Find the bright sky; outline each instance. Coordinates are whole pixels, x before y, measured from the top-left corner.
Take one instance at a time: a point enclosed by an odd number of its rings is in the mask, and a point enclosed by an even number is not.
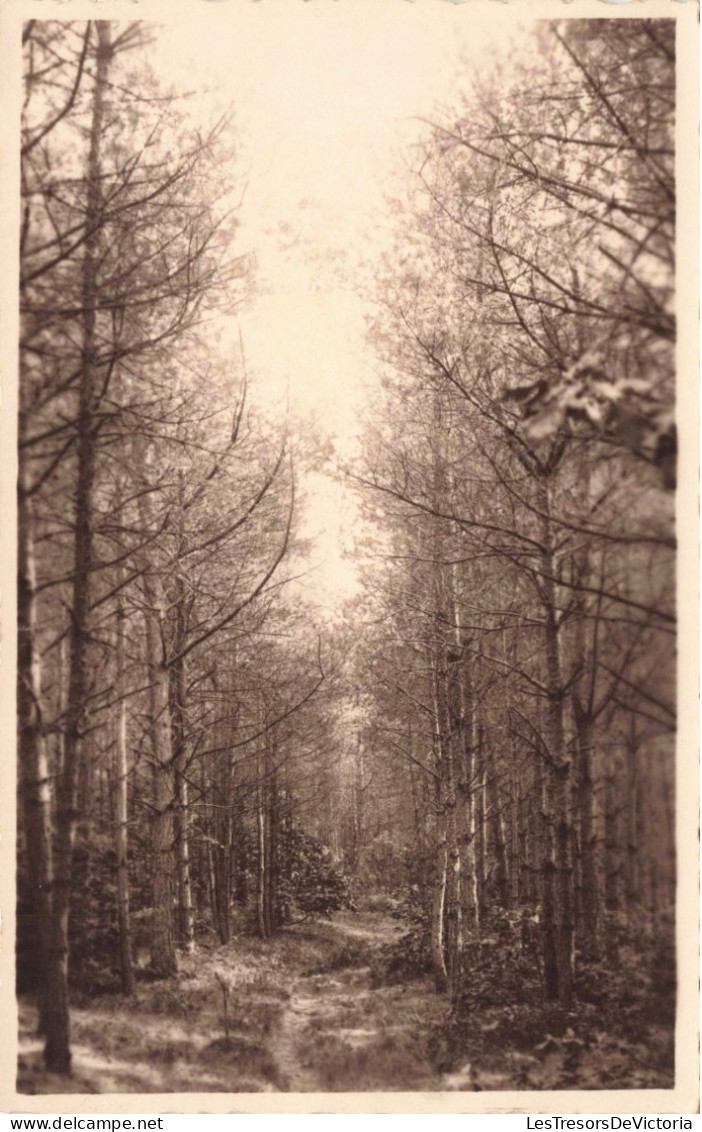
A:
[[[322,6],[284,0],[202,7],[197,20],[169,22],[159,37],[159,64],[180,86],[209,89],[202,97],[204,114],[210,117],[212,104],[236,105],[238,163],[232,171],[237,193],[244,175],[248,183],[240,214],[239,250],[256,254],[255,295],[240,319],[248,367],[257,377],[259,395],[282,404],[288,394],[295,410],[312,416],[319,431],[333,437],[342,454],[352,445],[358,411],[373,384],[373,361],[365,342],[366,304],[359,291],[373,277],[374,261],[387,245],[391,224],[386,195],[402,191],[402,153],[420,134],[419,118],[437,117],[437,106],[453,103],[466,58],[484,59],[514,31],[515,16],[492,6],[489,22],[477,18],[475,10],[438,0],[396,1],[352,0]],[[355,588],[353,564],[342,559],[341,549],[357,519],[352,499],[326,476],[316,476],[304,485],[307,501],[303,533],[314,541],[312,586],[323,605],[334,606]]]

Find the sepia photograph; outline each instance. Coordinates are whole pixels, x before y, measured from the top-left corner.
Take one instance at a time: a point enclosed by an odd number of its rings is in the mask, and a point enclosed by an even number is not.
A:
[[[665,1105],[696,1053],[680,1011],[697,1012],[696,973],[681,995],[680,907],[688,907],[687,947],[698,944],[696,665],[678,663],[677,611],[695,642],[696,517],[680,523],[680,494],[696,492],[698,371],[694,351],[683,370],[676,344],[681,288],[696,307],[696,203],[680,237],[676,142],[686,136],[697,161],[696,106],[681,99],[680,39],[699,35],[688,5],[544,6],[355,0],[214,4],[18,4],[3,48],[17,113],[6,120],[3,227],[12,249],[2,332],[18,358],[3,410],[13,463],[3,474],[6,508],[16,506],[16,543],[6,551],[17,586],[4,645],[8,751],[17,732],[16,838],[4,912],[16,907],[11,979],[14,1086],[19,1097],[94,1094],[332,1094],[444,1095],[509,1096],[513,1111],[530,1111],[577,1092],[581,1112],[612,1090],[634,1111],[689,1111]],[[676,242],[688,282],[676,288]],[[680,705],[686,712],[686,743],[677,740]]]

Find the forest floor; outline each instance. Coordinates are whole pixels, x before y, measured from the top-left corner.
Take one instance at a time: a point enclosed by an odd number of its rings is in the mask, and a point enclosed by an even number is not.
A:
[[[181,957],[178,977],[167,981],[140,981],[130,1000],[114,995],[78,999],[72,1010],[73,1078],[50,1076],[43,1070],[34,1007],[21,999],[18,1091],[26,1094],[53,1093],[332,1092],[671,1087],[673,1046],[671,1027],[656,1027],[648,1037],[616,1035],[595,1024],[596,1010],[585,1004],[558,1029],[543,1017],[549,1033],[530,1016],[521,1018],[517,1010],[481,1008],[468,1028],[449,1022],[447,998],[436,994],[429,976],[410,978],[389,985],[378,976],[380,949],[396,940],[404,929],[386,913],[342,913],[327,921],[310,921],[287,928],[268,943],[242,933],[225,946],[201,945],[193,955]],[[223,985],[228,999],[225,1023]]]
[[[34,1008],[28,1001],[20,1001],[20,1047],[18,1091],[25,1093],[120,1093],[310,1091],[440,1090],[445,1087],[442,1076],[433,1069],[426,1053],[428,1029],[446,1015],[446,1002],[434,993],[428,977],[400,986],[372,987],[370,962],[377,949],[402,933],[397,921],[381,913],[338,913],[329,921],[310,922],[290,927],[267,943],[244,935],[217,949],[199,948],[194,955],[182,957],[177,980],[138,983],[136,994],[129,1001],[112,994],[81,1001],[72,1010],[73,1077],[66,1080],[43,1071]],[[225,1028],[221,979],[231,989],[228,1002],[228,1037]]]

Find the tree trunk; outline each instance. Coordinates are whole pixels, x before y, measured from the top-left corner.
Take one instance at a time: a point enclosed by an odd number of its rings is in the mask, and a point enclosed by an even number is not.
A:
[[[126,699],[122,698],[117,706],[115,745],[115,845],[120,967],[122,990],[125,995],[132,995],[135,987],[132,957],[132,939],[131,935],[128,866],[128,779],[127,706]],[[124,634],[125,612],[120,598],[117,607],[116,671],[116,686],[120,692],[124,692],[123,682],[124,666]]]
[[[484,769],[485,777],[485,791],[488,813],[488,824],[491,855],[495,863],[495,890],[500,906],[508,911],[512,906],[512,891],[510,882],[506,841],[502,811],[495,771],[486,765]]]
[[[148,606],[145,612],[150,691],[150,720],[153,792],[151,830],[152,870],[152,897],[153,915],[151,931],[150,965],[154,973],[162,979],[177,974],[173,905],[174,889],[174,826],[173,817],[175,797],[170,712],[170,674],[164,662],[161,618],[159,614],[162,608],[159,580],[156,576],[148,581]]]
[[[231,889],[233,835],[232,756],[227,744],[230,737],[229,724],[224,721],[218,729],[219,743],[224,749],[216,755],[210,783],[210,799],[212,815],[210,826],[214,843],[210,842],[210,852],[213,870],[212,909],[214,924],[222,944],[228,943],[231,936]]]
[[[612,914],[618,912],[621,906],[621,880],[619,834],[620,820],[617,774],[617,759],[615,754],[605,773],[604,780],[604,903],[608,913],[605,937],[606,952],[609,961],[616,962],[618,955],[618,933],[616,919]]]
[[[279,924],[279,797],[277,771],[275,765],[276,753],[273,734],[266,734],[268,792],[267,853],[267,913],[269,934],[274,934]]]
[[[546,771],[545,810],[545,841],[543,862],[544,908],[544,964],[546,996],[567,1009],[572,1005],[573,982],[573,912],[572,832],[570,806],[570,763],[566,749],[563,681],[561,665],[555,557],[550,517],[550,494],[547,480],[540,482],[539,502],[542,515],[541,591],[544,615],[544,638],[547,696],[545,708]]]
[[[615,755],[611,764],[607,769],[604,780],[604,840],[605,860],[604,864],[605,882],[605,906],[609,912],[617,912],[621,907],[619,840],[619,807],[617,773],[617,760]]]
[[[434,882],[434,891],[431,918],[431,954],[434,982],[437,992],[445,992],[448,988],[449,982],[445,956],[445,911],[448,865],[445,837],[439,840],[436,856],[436,874]]]
[[[576,748],[578,759],[578,778],[577,789],[580,867],[578,938],[583,954],[593,958],[598,954],[600,929],[600,908],[597,861],[597,833],[595,819],[595,809],[593,763],[593,731],[592,720],[582,708],[576,696],[573,701],[576,732]]]
[[[641,805],[638,769],[638,742],[635,726],[635,719],[632,715],[631,729],[626,749],[627,765],[627,832],[625,882],[625,896],[627,907],[631,912],[639,906],[641,893],[639,847],[640,824],[639,811]]]
[[[486,791],[482,725],[477,726],[477,746],[473,762],[473,829],[471,841],[474,848],[474,862],[476,925],[481,925],[485,908],[486,846]]]
[[[170,699],[175,787],[174,812],[175,859],[177,900],[176,935],[178,945],[188,953],[194,951],[194,917],[190,865],[188,784],[186,776],[187,763],[185,733],[185,660],[179,657],[172,665],[170,671]],[[178,603],[176,611],[175,653],[179,652],[184,642],[183,619],[182,609]]]
[[[558,999],[559,989],[558,962],[556,942],[555,879],[555,870],[553,836],[553,815],[554,807],[552,775],[549,767],[540,774],[539,846],[541,866],[541,886],[544,992],[547,1000],[554,1001]]]
[[[20,784],[24,822],[24,841],[27,853],[30,923],[20,937],[32,938],[34,948],[34,972],[37,977],[39,1028],[45,1034],[49,1008],[47,975],[49,971],[52,885],[51,784],[49,765],[43,731],[40,662],[35,642],[36,626],[35,569],[32,506],[28,494],[25,473],[22,469],[18,500],[18,680],[17,689],[19,742]]]
[[[93,494],[95,474],[96,416],[98,408],[96,323],[98,300],[99,250],[102,214],[101,141],[112,46],[109,21],[94,21],[97,34],[97,55],[86,182],[85,237],[82,276],[82,348],[77,429],[77,462],[74,521],[73,576],[70,626],[68,699],[65,723],[64,765],[57,786],[56,828],[52,906],[52,936],[48,975],[50,985],[46,1029],[45,1061],[48,1070],[68,1075],[71,1065],[68,1004],[68,929],[74,832],[77,815],[77,789],[86,730],[89,683],[88,667],[93,549]]]
[[[446,833],[447,841],[447,874],[446,897],[448,969],[451,995],[454,1000],[460,988],[463,962],[464,937],[462,897],[462,870],[463,842],[457,782],[465,751],[464,714],[464,705],[462,693],[462,655],[455,642],[446,651],[446,682],[448,737],[447,757],[444,768],[445,776]],[[449,599],[454,608],[455,637],[461,635],[455,609],[455,596],[452,592]]]
[[[509,838],[508,871],[510,894],[510,906],[517,908],[524,897],[522,878],[519,825],[520,821],[520,804],[514,743],[514,739],[510,729],[509,740],[509,770],[510,774],[509,793]]]
[[[434,960],[437,988],[443,980],[445,970],[447,987],[453,996],[457,989],[462,963],[463,937],[461,895],[461,853],[458,834],[455,765],[456,756],[461,754],[462,735],[460,723],[457,677],[457,656],[439,639],[436,646],[433,667],[435,723],[435,764],[438,776],[437,789],[438,812],[439,866],[436,879],[437,887],[436,915],[440,904],[446,924],[441,926],[441,961],[437,949]]]
[[[266,885],[267,855],[267,844],[266,817],[264,805],[262,784],[259,783],[257,809],[258,860],[257,881],[257,921],[259,934],[262,939],[267,939],[269,934],[266,910],[267,898]]]
[[[464,719],[464,736],[461,766],[462,819],[464,848],[462,864],[462,903],[465,926],[468,930],[475,931],[480,925],[479,841],[478,828],[478,804],[475,786],[476,768],[478,762],[480,741],[477,719],[477,708],[469,664],[464,659],[461,675],[461,690]]]

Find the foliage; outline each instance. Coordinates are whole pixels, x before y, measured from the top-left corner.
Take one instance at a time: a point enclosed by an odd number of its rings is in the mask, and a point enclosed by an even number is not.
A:
[[[354,882],[356,892],[369,893],[371,890],[379,895],[395,892],[404,880],[404,862],[397,846],[389,835],[376,837],[361,849],[355,871]]]
[[[377,949],[365,939],[352,937],[342,943],[318,966],[310,969],[309,974],[324,973],[372,966],[377,954]]]
[[[381,949],[373,967],[372,978],[374,985],[392,985],[410,980],[426,973],[431,969],[430,937],[431,927],[431,918],[428,909],[415,909],[411,917],[408,929],[397,941],[387,944]]]
[[[676,978],[675,937],[671,914],[660,914],[655,917],[641,915],[630,925],[623,924],[621,915],[610,913],[605,929],[609,939],[608,951],[594,958],[581,958],[577,970],[576,992],[580,1001],[597,1007],[601,1023],[608,1032],[622,1036],[644,1031],[650,1026],[672,1027],[675,1018]]]
[[[576,1002],[570,1012],[542,1000],[537,972],[525,951],[523,927],[517,914],[499,913],[491,915],[490,934],[469,941],[463,974],[450,1020],[437,1026],[429,1039],[429,1052],[435,1067],[446,1074],[457,1070],[461,1088],[478,1089],[504,1087],[531,1089],[670,1087],[674,1065],[673,1030],[675,998],[675,972],[671,925],[640,916],[642,923],[625,929],[621,917],[611,913],[610,935],[617,947],[618,963],[606,956],[586,960],[579,956],[576,965]]]
[[[326,916],[336,911],[353,907],[349,879],[335,862],[328,847],[315,837],[299,829],[292,828],[286,835],[279,893],[284,922],[294,919],[297,911],[309,915],[314,914]]]
[[[533,939],[531,917],[526,910],[508,911],[496,907],[484,919],[480,929],[467,932],[459,987],[454,997],[454,1011],[458,1017],[469,1017],[475,1010],[496,1005],[510,1005],[521,1002],[536,1003],[540,1001],[538,942]]]
[[[386,891],[370,891],[359,895],[356,899],[356,904],[359,910],[370,912],[377,912],[395,915],[398,911],[400,907],[400,902],[397,897]]]
[[[458,1077],[462,1089],[478,1091],[499,1088],[542,1090],[546,1089],[659,1088],[671,1087],[673,1077],[673,1052],[672,1033],[653,1029],[623,1036],[607,1033],[593,1008],[580,1008],[567,1015],[556,1005],[494,1007],[460,1023],[454,1019],[436,1027],[428,1042],[429,1055],[438,1071]]]

